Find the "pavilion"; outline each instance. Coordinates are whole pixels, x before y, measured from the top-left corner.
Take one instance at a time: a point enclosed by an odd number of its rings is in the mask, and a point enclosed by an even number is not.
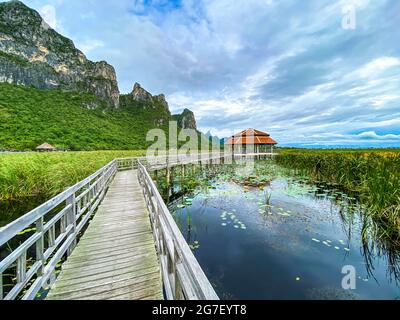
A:
[[[273,153],[273,147],[278,144],[275,140],[271,138],[270,134],[254,129],[246,129],[239,133],[232,136],[226,143],[226,145],[232,146],[232,151],[239,153],[249,153],[253,152],[257,154],[264,153]]]
[[[55,147],[51,145],[46,142],[42,144],[37,147],[36,146],[36,151],[43,152],[51,152],[56,151],[56,148]]]

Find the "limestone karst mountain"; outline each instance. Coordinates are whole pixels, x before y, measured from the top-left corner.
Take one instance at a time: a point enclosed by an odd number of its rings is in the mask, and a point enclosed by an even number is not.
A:
[[[145,133],[152,128],[168,129],[168,121],[177,120],[181,128],[197,128],[193,113],[187,109],[180,115],[172,116],[164,94],[152,95],[136,82],[130,94],[120,94],[115,69],[105,61],[92,62],[76,47],[72,41],[53,30],[42,18],[39,13],[19,1],[0,2],[0,149],[14,149],[21,150],[32,149],[44,141],[48,141],[60,149],[72,149],[76,150],[144,148],[148,144]]]
[[[88,92],[92,93],[106,101],[110,106],[119,107],[119,93],[116,75],[114,68],[104,61],[98,62],[91,62],[81,51],[77,49],[72,41],[51,29],[38,12],[28,7],[19,1],[0,2],[0,82],[5,82],[35,87],[41,89],[62,89],[70,91]]]

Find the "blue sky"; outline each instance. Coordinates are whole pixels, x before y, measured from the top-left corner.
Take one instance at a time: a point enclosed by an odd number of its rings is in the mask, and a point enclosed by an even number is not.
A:
[[[172,112],[178,112],[187,107],[195,112],[201,130],[224,136],[248,127],[253,127],[267,131],[283,145],[322,146],[400,146],[400,0],[306,0],[182,0],[178,1],[150,0],[117,0],[113,1],[91,0],[25,0],[26,4],[38,10],[49,24],[61,33],[71,38],[80,49],[92,60],[105,60],[116,66],[121,92],[129,92],[136,81],[153,93],[166,93]],[[348,17],[349,12],[355,12],[354,28],[343,27],[343,19]]]

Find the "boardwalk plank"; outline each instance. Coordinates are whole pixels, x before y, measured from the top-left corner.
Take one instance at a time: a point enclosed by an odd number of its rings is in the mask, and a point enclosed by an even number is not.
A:
[[[55,284],[50,290],[47,299],[52,300],[68,300],[79,299],[92,300],[115,299],[123,300],[142,299],[158,300],[163,298],[160,268],[148,214],[140,186],[138,182],[136,170],[118,172],[96,214],[85,233],[63,267],[61,272]]]
[[[59,298],[71,300],[78,299],[88,299],[96,297],[98,299],[106,299],[116,295],[115,292],[118,290],[123,290],[130,291],[134,287],[136,291],[141,290],[146,287],[149,288],[149,284],[151,285],[159,278],[159,274],[157,272],[153,273],[147,274],[131,279],[127,279],[105,283],[90,287],[82,287],[77,290],[72,290],[61,292],[56,296]]]

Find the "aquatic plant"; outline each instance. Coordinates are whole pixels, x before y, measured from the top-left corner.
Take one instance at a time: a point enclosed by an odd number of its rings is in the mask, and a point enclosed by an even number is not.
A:
[[[361,225],[361,237],[363,244],[363,255],[369,276],[373,276],[374,266],[374,261],[377,256],[385,256],[388,262],[389,274],[396,282],[400,281],[400,183],[400,152],[387,152],[375,151],[367,153],[358,151],[337,151],[303,150],[300,154],[292,150],[283,152],[280,156],[276,158],[276,162],[288,170],[288,174],[293,174],[297,177],[309,177],[306,180],[308,184],[316,183],[319,187],[314,194],[318,197],[331,200],[339,206],[339,213],[348,230],[349,237],[354,225]],[[350,248],[344,247],[345,252],[350,252]]]

